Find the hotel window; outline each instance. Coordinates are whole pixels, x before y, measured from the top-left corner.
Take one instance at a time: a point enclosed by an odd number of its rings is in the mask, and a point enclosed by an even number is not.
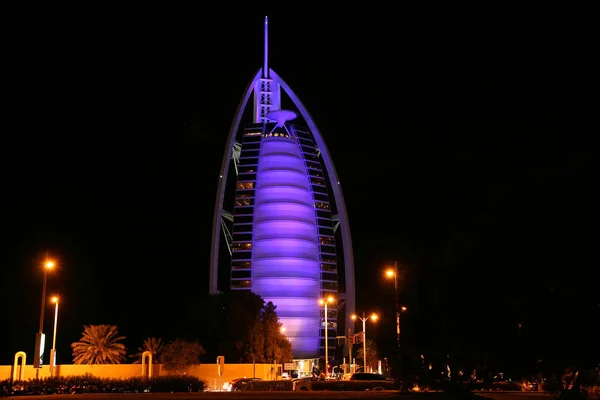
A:
[[[239,233],[252,232],[252,224],[250,223],[248,224],[234,224],[233,229],[235,233]]]
[[[321,263],[321,269],[322,271],[333,272],[337,272],[337,269],[335,264],[329,264]]]
[[[244,198],[240,199],[236,199],[235,202],[235,206],[241,207],[245,206],[249,206],[253,205],[253,199],[251,198]]]
[[[310,154],[316,155],[317,153],[315,148],[311,146],[301,145],[302,149],[305,153]]]
[[[232,273],[231,275],[232,279],[247,279],[251,278],[251,271],[232,271]]]
[[[328,308],[327,316],[328,318],[328,322],[337,320],[338,315],[338,311],[336,309]],[[324,309],[321,309],[320,315],[321,319],[325,320],[324,319],[325,315]],[[325,296],[328,294],[324,293],[324,297]]]
[[[311,183],[313,184],[325,186],[325,181],[323,179],[314,177],[311,177]]]
[[[327,194],[314,193],[314,199],[317,201],[329,202],[329,199]]]
[[[322,170],[321,166],[319,162],[315,162],[310,160],[306,160],[307,165],[310,169],[311,168],[319,170]]]
[[[326,194],[327,192],[327,191],[326,187],[321,186],[317,186],[313,185],[312,188],[313,192],[321,193]]]
[[[253,215],[234,215],[234,225],[237,224],[249,224],[253,222]]]
[[[310,169],[309,172],[310,176],[318,177],[323,178],[323,175],[321,171],[316,171],[318,170]]]
[[[321,202],[315,202],[315,207],[321,209],[326,210],[330,210],[330,206],[329,203]]]
[[[240,153],[240,160],[243,158],[253,158],[258,157],[259,153],[259,151],[257,150],[245,150],[243,147],[242,150]]]
[[[325,281],[333,281],[337,282],[337,274],[333,273],[322,273],[321,275],[321,279]]]
[[[318,215],[318,223],[319,227],[328,227],[332,228],[333,227],[331,218],[330,213],[328,216],[324,217],[322,217]],[[319,211],[317,210],[317,214],[322,211]],[[322,212],[326,214],[328,213],[324,211],[323,211]]]
[[[244,147],[249,144],[251,144],[260,143],[261,139],[261,136],[247,136],[245,137],[244,137],[242,142]]]
[[[335,264],[336,262],[335,258],[324,256],[320,258],[323,263],[328,263]]]
[[[254,157],[256,158],[240,158],[239,162],[239,166],[257,165],[258,161],[258,158]]]
[[[249,288],[251,284],[250,285],[250,280],[233,280],[231,283],[232,288]]]
[[[248,166],[246,167],[242,167],[238,168],[239,174],[249,173],[253,173],[256,172],[256,166]]]
[[[235,261],[237,262],[232,262],[232,269],[250,269],[251,267],[251,262],[249,261]]]
[[[320,244],[335,245],[335,241],[334,238],[330,237],[328,237],[320,236],[319,239]]]
[[[240,190],[249,189],[253,189],[254,187],[254,182],[238,182],[236,186],[237,189]]]
[[[243,150],[247,151],[248,150],[258,150],[260,146],[260,142],[253,142],[247,143],[245,142],[243,146]]]
[[[322,286],[323,290],[337,290],[338,288],[338,283],[336,282],[322,282]]]
[[[247,260],[251,259],[251,252],[249,251],[240,251],[238,252],[233,252],[232,255],[232,259],[235,260]]]
[[[317,209],[316,211],[317,217],[323,218],[326,219],[330,219],[331,217],[331,212],[327,210],[321,210]]]
[[[334,236],[334,232],[332,228],[324,227],[319,227],[318,230],[319,234],[322,235]]]
[[[244,136],[258,136],[262,135],[262,132],[260,131],[251,131],[249,132],[245,132]]]
[[[234,216],[249,215],[253,215],[253,212],[254,208],[252,207],[236,207],[234,211]],[[249,222],[251,222],[251,220],[246,221]],[[241,222],[243,221],[238,221]]]
[[[234,233],[233,236],[233,241],[238,242],[251,242],[252,240],[252,233]]]
[[[250,242],[247,242],[243,243],[233,243],[232,246],[232,250],[235,251],[246,250],[250,250],[252,249],[252,245]]]
[[[254,197],[254,191],[252,190],[246,190],[248,191],[243,190],[239,190],[238,192],[237,190],[235,197],[238,198],[250,198]]]
[[[336,254],[335,250],[335,246],[327,245],[321,245],[320,248],[320,252],[323,253],[332,254]]]
[[[256,179],[256,173],[239,173],[239,179],[246,181],[255,181]]]

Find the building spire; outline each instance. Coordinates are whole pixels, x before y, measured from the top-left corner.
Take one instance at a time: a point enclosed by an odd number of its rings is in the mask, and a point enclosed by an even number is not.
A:
[[[268,16],[265,16],[264,25],[264,59],[263,74],[262,74],[264,79],[268,79],[269,77],[268,60]]]

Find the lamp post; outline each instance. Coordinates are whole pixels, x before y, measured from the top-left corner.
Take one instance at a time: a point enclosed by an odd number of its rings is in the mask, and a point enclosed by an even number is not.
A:
[[[396,329],[397,345],[399,349],[401,347],[400,332],[400,315],[401,309],[399,305],[398,292],[398,266],[397,261],[394,261],[393,269],[388,270],[385,274],[389,277],[394,277],[394,287],[395,303],[396,325]]]
[[[55,295],[51,300],[55,305],[54,327],[52,348],[50,354],[50,371],[51,377],[54,376],[54,372],[56,364],[56,344],[57,322],[58,312],[59,298]]]
[[[328,375],[328,303],[332,303],[336,300],[331,296],[329,296],[325,299],[321,299],[320,298],[319,303],[324,306],[325,331],[325,376],[327,379]]]
[[[40,321],[38,334],[36,335],[36,339],[34,355],[34,368],[38,369],[36,375],[40,374],[39,373],[39,369],[42,365],[42,359],[44,347],[43,323],[44,321],[44,312],[46,297],[46,291],[48,271],[55,267],[55,263],[51,260],[47,259],[44,263],[44,273],[42,290],[41,305]]]
[[[376,321],[378,319],[378,315],[374,313],[369,317],[366,317],[364,311],[362,314],[362,318],[357,316],[358,315],[354,314],[350,317],[354,320],[359,319],[362,321],[363,327],[363,332],[362,336],[363,342],[363,362],[364,366],[363,368],[363,372],[366,372],[367,365],[366,338],[366,322],[369,318],[373,321]]]

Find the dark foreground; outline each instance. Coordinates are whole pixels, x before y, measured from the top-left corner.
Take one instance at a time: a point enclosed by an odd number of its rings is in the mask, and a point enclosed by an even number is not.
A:
[[[548,395],[543,397],[536,393],[528,396],[520,393],[486,393],[483,398],[478,395],[462,394],[462,395],[443,393],[400,393],[396,391],[368,391],[364,392],[352,391],[341,392],[325,391],[311,391],[305,392],[284,391],[280,392],[236,392],[232,393],[226,392],[176,393],[98,394],[75,394],[53,395],[23,396],[12,396],[11,399],[21,398],[25,400],[68,400],[114,400],[118,399],[131,400],[220,400],[266,399],[268,400],[289,399],[293,400],[312,399],[322,400],[355,399],[385,400],[389,399],[410,400],[537,400],[553,400],[554,398]]]

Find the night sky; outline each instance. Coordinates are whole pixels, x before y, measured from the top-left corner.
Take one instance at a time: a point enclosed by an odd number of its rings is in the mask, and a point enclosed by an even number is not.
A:
[[[5,10],[2,86],[2,227],[0,285],[3,323],[0,332],[0,365],[11,364],[16,351],[24,350],[31,356],[39,322],[43,256],[48,251],[60,264],[48,279],[48,294],[59,293],[58,363],[72,363],[70,343],[79,339],[85,324],[117,324],[131,352],[151,335],[169,339],[193,333],[175,331],[192,303],[208,291],[210,240],[217,179],[229,126],[244,88],[262,64],[262,19],[267,12],[270,20],[270,65],[297,93],[320,128],[337,169],[347,206],[355,254],[357,311],[380,311],[383,321],[367,328],[383,350],[394,344],[393,285],[383,277],[384,268],[397,260],[402,271],[401,300],[409,309],[402,319],[405,345],[425,354],[476,357],[502,368],[514,361],[531,366],[539,359],[600,359],[600,305],[597,252],[597,177],[593,165],[598,152],[591,139],[598,134],[597,120],[598,69],[592,37],[596,28],[588,24],[585,10],[463,9],[355,9],[319,13],[261,10],[229,15],[198,8]],[[54,308],[46,306],[45,331],[51,341]]]

